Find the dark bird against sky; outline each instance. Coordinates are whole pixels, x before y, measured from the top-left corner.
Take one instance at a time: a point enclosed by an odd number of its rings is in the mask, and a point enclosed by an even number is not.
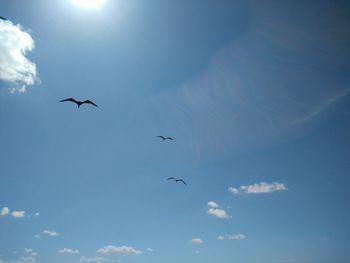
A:
[[[160,138],[164,141],[165,140],[175,140],[171,137],[166,137],[159,135],[161,136],[155,136]]]
[[[5,17],[0,16],[0,19],[5,20],[5,21],[9,19],[3,18]]]
[[[169,180],[175,180],[175,182],[181,182],[186,185],[188,184],[182,179],[177,179],[173,177],[169,177],[169,178],[166,179]]]
[[[68,101],[73,102],[77,104],[78,108],[83,104],[91,104],[96,107],[98,107],[98,105],[97,105],[93,102],[89,100],[82,101],[78,101],[73,98],[67,98],[69,99],[65,99],[58,102],[64,102]]]

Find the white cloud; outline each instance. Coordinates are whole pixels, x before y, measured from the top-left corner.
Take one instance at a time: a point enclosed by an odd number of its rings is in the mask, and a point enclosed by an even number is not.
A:
[[[33,249],[29,248],[26,248],[24,249],[26,253],[30,254],[32,256],[37,256],[37,251],[36,253]]]
[[[74,254],[78,254],[79,252],[77,249],[65,248],[62,249],[57,251],[60,253]]]
[[[212,201],[210,201],[206,204],[210,207],[213,208],[218,208],[219,206],[216,202]]]
[[[28,257],[22,257],[18,259],[0,259],[0,263],[36,263],[36,259],[30,256],[26,256]]]
[[[98,253],[105,254],[142,254],[142,251],[136,249],[132,247],[126,246],[122,246],[118,247],[111,245],[107,245],[109,246],[106,246],[97,250]]]
[[[29,263],[35,263],[36,261],[36,259],[30,256],[26,257],[21,257],[20,261],[18,262]]]
[[[220,235],[216,238],[219,240],[238,240],[245,239],[246,237],[245,235],[241,234],[236,234],[234,235],[226,235],[224,236]]]
[[[8,21],[1,20],[0,23],[0,80],[12,83],[16,85],[20,84],[20,87],[11,88],[10,92],[14,92],[17,91],[23,93],[26,89],[26,85],[32,85],[38,80],[36,66],[33,62],[29,61],[26,57],[26,53],[34,49],[34,41],[29,33],[23,30],[20,25],[15,25]]]
[[[25,217],[25,211],[13,211],[12,213],[12,217],[16,218],[20,218]]]
[[[193,244],[202,244],[204,241],[200,238],[194,238],[189,241]]]
[[[10,212],[9,208],[7,207],[3,207],[0,213],[1,216],[4,216],[9,214]]]
[[[231,193],[236,194],[240,193],[239,192],[239,189],[238,189],[234,187],[229,187],[228,189]]]
[[[80,263],[101,263],[107,260],[103,259],[105,258],[99,257],[89,258],[85,257],[81,257],[80,259]]]
[[[262,182],[260,183],[256,183],[252,185],[243,185],[238,188],[232,187],[231,186],[228,188],[229,192],[233,193],[234,194],[241,194],[239,193],[252,194],[271,193],[271,192],[287,190],[287,187],[282,183],[276,182],[270,183]]]
[[[54,231],[48,230],[44,230],[42,233],[52,237],[55,237],[59,235],[60,234]]]
[[[147,248],[146,251],[150,252],[154,252],[155,250],[151,248]]]
[[[216,202],[212,201],[211,201],[207,203],[207,204],[209,208],[207,212],[209,214],[222,219],[226,219],[232,217],[228,215],[225,210],[219,208],[219,206]]]
[[[228,235],[228,239],[231,240],[237,240],[244,239],[247,237],[245,235],[241,234],[237,234],[235,235]]]

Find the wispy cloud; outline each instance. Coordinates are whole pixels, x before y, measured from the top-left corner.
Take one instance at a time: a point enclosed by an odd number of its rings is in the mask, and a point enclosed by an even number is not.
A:
[[[152,248],[147,248],[146,251],[151,252],[153,252],[156,251]]]
[[[219,208],[219,206],[216,202],[212,201],[211,201],[207,203],[208,207],[208,209],[207,213],[210,215],[217,217],[217,218],[226,219],[230,218],[231,216],[227,214],[225,210]]]
[[[58,250],[59,253],[68,254],[78,254],[79,252],[77,249],[65,248]]]
[[[270,183],[262,182],[260,183],[256,183],[252,185],[243,185],[238,188],[237,188],[230,186],[228,189],[230,193],[237,194],[243,193],[248,194],[254,194],[269,193],[277,191],[282,191],[287,190],[287,187],[282,183],[276,182]]]
[[[31,215],[28,215],[28,217],[39,217],[40,215],[40,213],[38,212],[35,213]]]
[[[60,234],[54,231],[48,230],[44,230],[42,233],[49,236],[54,237],[56,237]]]
[[[106,259],[102,257],[90,257],[92,258],[84,257],[84,256],[80,258],[80,263],[101,263],[106,261]]]
[[[36,65],[26,58],[26,52],[34,50],[34,41],[29,33],[24,31],[20,25],[14,25],[13,22],[0,20],[0,80],[9,82],[16,85],[9,91],[13,92],[16,91],[22,93],[26,91],[26,85],[33,85],[38,79]]]
[[[202,244],[204,241],[200,238],[194,238],[190,240],[190,243],[195,244]]]
[[[129,246],[119,246],[119,247],[111,245],[109,245],[102,248],[99,248],[97,251],[98,253],[105,254],[142,254],[142,251],[141,251]]]
[[[29,248],[25,248],[24,251],[34,257],[35,256],[37,256],[37,251],[36,253],[33,249]]]
[[[350,16],[340,7],[329,9],[325,1],[318,1],[320,8],[314,9],[314,3],[295,4],[287,17],[281,17],[278,12],[273,12],[268,8],[262,8],[262,1],[253,1],[249,7],[254,15],[248,28],[238,37],[214,54],[206,69],[194,76],[154,97],[139,111],[142,115],[145,110],[157,115],[162,122],[170,122],[176,125],[193,140],[191,153],[204,161],[242,153],[291,139],[303,135],[306,123],[309,131],[320,127],[312,125],[319,117],[342,99],[350,94],[348,69],[350,64],[350,52],[344,52],[344,47],[348,46],[350,36],[347,32],[347,27],[340,26],[350,23]],[[313,20],[317,23],[294,23],[295,16],[302,21]],[[282,8],[280,1],[270,1],[271,7]],[[321,19],[326,13],[331,13],[334,18],[326,21]],[[315,10],[312,14],[300,12],[300,10]],[[194,128],[188,134],[185,128],[190,126]],[[322,31],[315,25],[323,23]],[[173,111],[171,121],[168,113],[170,109]],[[324,52],[332,46],[332,52]],[[326,38],[330,34],[334,38]],[[260,50],[265,50],[264,56]],[[140,123],[141,128],[146,123]]]
[[[326,237],[321,237],[320,240],[320,242],[324,242],[328,241],[328,238]]]
[[[241,234],[236,234],[234,235],[227,235],[223,236],[221,235],[216,238],[219,240],[238,240],[245,239],[246,237],[245,235]]]
[[[34,257],[30,256],[24,256],[26,257],[22,257],[18,259],[0,259],[0,263],[36,263],[36,259]]]

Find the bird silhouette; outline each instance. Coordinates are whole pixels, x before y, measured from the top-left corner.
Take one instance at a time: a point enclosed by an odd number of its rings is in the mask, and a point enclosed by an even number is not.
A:
[[[161,141],[168,140],[175,140],[171,137],[166,137],[159,135],[161,136],[155,136],[160,138],[163,140]]]
[[[89,100],[82,101],[78,101],[73,98],[69,98],[65,99],[58,102],[64,102],[68,101],[73,102],[77,104],[77,105],[79,109],[81,105],[84,104],[91,104],[96,107],[98,107],[98,105],[97,105],[93,102]]]
[[[9,20],[5,18],[1,16],[0,16],[0,20],[1,19],[5,21]]]
[[[169,180],[175,180],[176,184],[177,182],[181,182],[185,185],[187,185],[187,183],[182,179],[177,179],[173,177],[169,177],[169,178],[166,179]]]

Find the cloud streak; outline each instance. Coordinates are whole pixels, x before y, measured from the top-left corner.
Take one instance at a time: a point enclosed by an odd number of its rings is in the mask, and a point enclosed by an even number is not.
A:
[[[106,259],[101,257],[93,257],[91,258],[85,257],[84,256],[80,258],[80,263],[101,263],[106,261]]]
[[[79,252],[77,249],[65,248],[58,250],[59,253],[66,254],[78,254]]]
[[[271,183],[261,182],[262,183],[257,183],[250,185],[243,185],[238,188],[233,187],[231,186],[228,188],[229,192],[233,193],[234,194],[243,194],[241,193],[248,194],[257,194],[270,193],[278,191],[282,191],[287,190],[287,188],[284,183],[275,182]]]
[[[195,244],[201,244],[205,242],[200,238],[194,238],[190,240],[190,243]]]
[[[98,249],[97,252],[103,254],[128,254],[126,255],[135,254],[142,254],[142,251],[141,251],[129,246],[119,246],[119,247],[111,245],[109,245]]]
[[[223,236],[221,235],[216,238],[219,240],[238,240],[245,239],[246,237],[245,235],[241,234],[236,234],[234,235],[227,235]]]
[[[25,211],[12,211],[11,215],[13,216],[11,217],[17,218],[21,218],[25,217]]]
[[[44,230],[42,233],[51,237],[55,237],[59,236],[59,233],[58,233],[54,231],[48,230]]]
[[[194,76],[176,84],[171,88],[149,99],[141,114],[156,114],[162,122],[177,126],[181,132],[193,142],[188,150],[201,161],[212,161],[231,154],[239,154],[270,145],[287,141],[292,138],[302,136],[311,129],[306,129],[305,124],[310,128],[315,128],[323,113],[350,94],[350,78],[348,71],[350,64],[350,53],[345,51],[350,39],[345,27],[338,25],[350,23],[350,16],[340,7],[330,10],[324,2],[311,14],[302,11],[315,9],[312,3],[293,3],[293,9],[287,10],[286,5],[279,1],[268,1],[270,9],[260,1],[250,1],[252,16],[250,26],[241,35],[213,54],[205,70]],[[323,16],[331,16],[335,19],[323,20]],[[296,19],[305,23],[295,23]],[[146,119],[140,126],[145,126]],[[188,133],[188,127],[193,128]],[[282,17],[281,13],[288,15]],[[318,26],[321,22],[323,27]]]

